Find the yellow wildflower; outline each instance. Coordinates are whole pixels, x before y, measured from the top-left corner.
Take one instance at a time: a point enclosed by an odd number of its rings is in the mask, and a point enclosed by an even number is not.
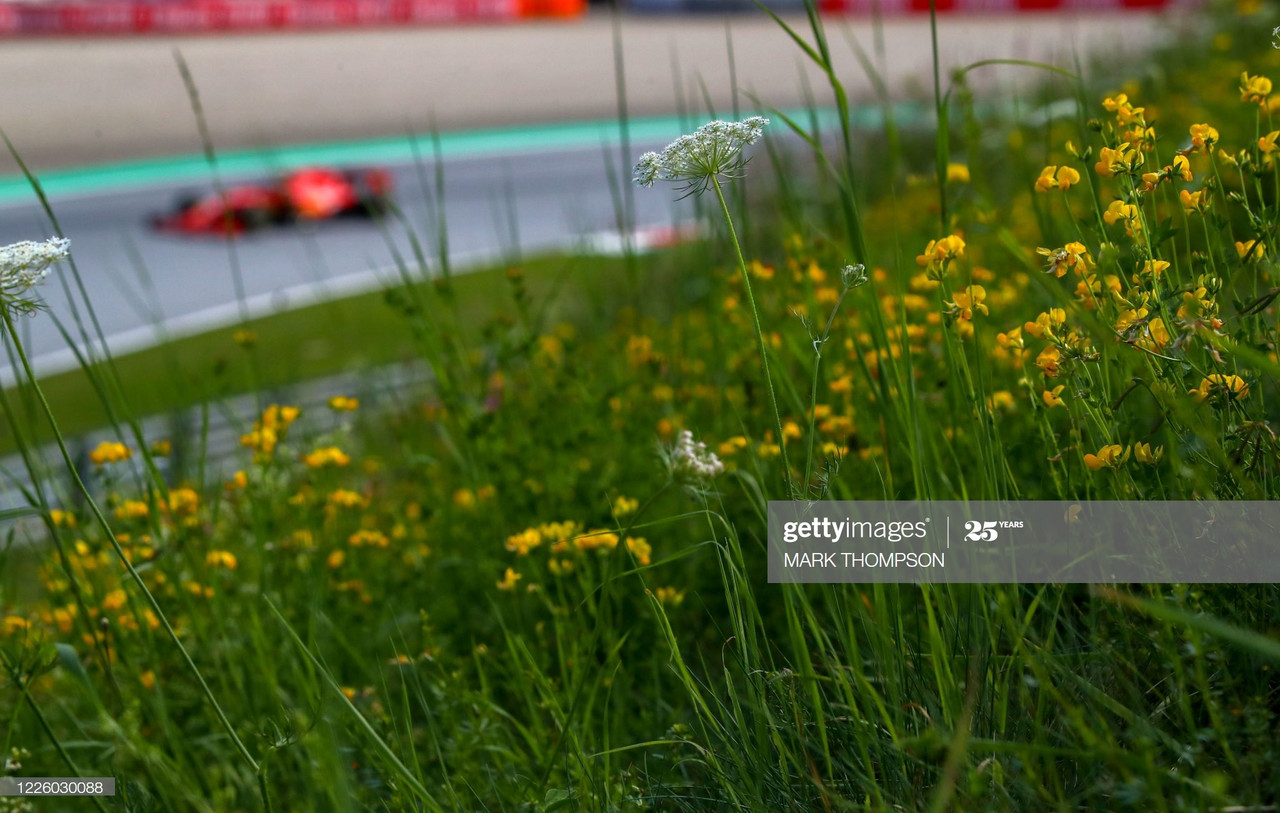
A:
[[[615,533],[604,531],[592,531],[575,537],[573,543],[579,551],[600,550],[613,550],[620,541],[619,536]]]
[[[1145,325],[1137,342],[1138,346],[1151,351],[1158,351],[1164,348],[1170,342],[1171,337],[1161,317],[1155,317]]]
[[[1012,411],[1016,406],[1016,400],[1011,392],[1004,390],[1000,390],[993,393],[987,399],[987,405],[989,410],[993,412],[999,410]]]
[[[525,556],[533,549],[541,545],[543,541],[542,535],[538,529],[528,528],[522,532],[509,536],[505,546],[507,550],[515,553],[519,556]]]
[[[970,172],[967,165],[959,163],[949,163],[946,172],[946,178],[948,183],[968,183],[970,180]]]
[[[327,505],[333,508],[347,508],[362,507],[365,503],[363,496],[356,492],[345,489],[338,489],[328,494],[326,501]]]
[[[17,616],[5,616],[3,623],[3,634],[10,635],[21,631],[24,632],[30,628],[31,624],[27,619]]]
[[[210,550],[206,556],[206,565],[213,567],[221,567],[230,570],[236,570],[238,563],[236,557],[230,552],[222,550]]]
[[[721,457],[726,457],[734,454],[749,445],[749,441],[744,436],[736,436],[721,443],[717,449],[718,453]]]
[[[1101,147],[1099,154],[1099,159],[1094,168],[1098,175],[1109,178],[1113,177],[1118,173],[1126,173],[1133,172],[1142,165],[1144,160],[1141,154],[1136,150],[1131,148],[1130,143],[1126,142],[1115,148]]]
[[[215,593],[213,587],[204,586],[194,581],[187,581],[182,583],[182,587],[195,597],[212,598]]]
[[[1177,313],[1177,318],[1186,321],[1193,320],[1213,311],[1215,303],[1205,287],[1201,285],[1195,291],[1184,291],[1183,296],[1183,302]]]
[[[962,320],[972,320],[974,310],[986,315],[990,313],[984,301],[986,297],[986,289],[980,285],[970,285],[965,289],[954,293],[954,302],[948,303],[953,311]]]
[[[131,500],[126,500],[120,506],[115,509],[114,514],[118,519],[125,520],[141,519],[147,517],[149,513],[149,508],[146,502]]]
[[[1046,338],[1051,339],[1055,338],[1055,329],[1065,323],[1066,316],[1064,308],[1052,308],[1040,314],[1035,321],[1025,323],[1024,329],[1027,334],[1037,338]]]
[[[1084,245],[1079,242],[1072,242],[1059,249],[1053,250],[1045,248],[1037,248],[1036,253],[1046,258],[1046,272],[1060,278],[1066,274],[1069,268],[1081,275],[1087,272],[1093,260]]]
[[[1240,259],[1247,261],[1261,259],[1265,254],[1266,248],[1264,243],[1259,239],[1255,239],[1247,242],[1235,241],[1235,248]]]
[[[199,496],[195,490],[189,487],[174,488],[169,492],[168,507],[171,514],[182,516],[191,516],[198,510]]]
[[[264,428],[255,428],[254,430],[241,436],[241,444],[259,454],[269,455],[274,451],[279,439],[275,430]]]
[[[1044,402],[1048,408],[1052,408],[1066,405],[1060,395],[1065,388],[1065,385],[1060,385],[1050,390],[1043,391],[1042,396]]]
[[[1104,221],[1110,225],[1114,225],[1118,222],[1123,222],[1128,235],[1135,238],[1141,231],[1141,224],[1139,211],[1135,205],[1126,203],[1120,200],[1114,200],[1103,214]]]
[[[548,562],[548,568],[551,573],[556,576],[560,576],[572,572],[574,569],[573,561],[569,559],[561,559],[551,558]]]
[[[964,255],[966,245],[963,239],[957,235],[953,234],[936,240],[930,240],[922,254],[917,256],[917,263],[935,274],[943,273],[950,262]]]
[[[1044,167],[1035,183],[1036,192],[1044,193],[1053,190],[1067,191],[1073,184],[1080,182],[1080,175],[1074,168],[1067,166],[1051,166]]]
[[[1150,465],[1155,465],[1161,458],[1163,454],[1163,446],[1157,447],[1153,451],[1149,443],[1138,443],[1133,446],[1134,456],[1138,462]]]
[[[1199,386],[1189,392],[1201,403],[1210,399],[1220,402],[1233,399],[1241,400],[1247,397],[1250,388],[1248,383],[1238,375],[1212,374],[1202,380]]]
[[[1056,347],[1050,346],[1044,349],[1037,357],[1035,361],[1036,366],[1040,367],[1046,376],[1051,377],[1055,377],[1059,374],[1060,370],[1061,353]]]
[[[517,573],[513,568],[507,567],[503,579],[497,582],[498,589],[506,591],[514,590],[518,581],[522,579],[522,575]]]
[[[1085,454],[1084,459],[1085,465],[1093,471],[1097,471],[1103,468],[1117,468],[1129,458],[1129,451],[1119,444],[1113,444],[1102,447],[1097,454]]]
[[[1262,75],[1251,76],[1245,71],[1241,76],[1240,85],[1241,101],[1247,103],[1253,103],[1265,106],[1267,102],[1267,98],[1272,89],[1272,83],[1270,79]]]
[[[1185,189],[1180,190],[1179,197],[1181,203],[1185,211],[1189,213],[1202,213],[1207,210],[1211,199],[1210,190],[1203,188],[1193,193]]]
[[[359,405],[359,399],[352,397],[339,395],[331,397],[328,401],[328,405],[332,410],[342,412],[348,412],[356,410]]]
[[[1163,260],[1155,259],[1145,261],[1139,273],[1144,277],[1158,277],[1170,267],[1170,262]]]
[[[348,544],[354,547],[368,546],[373,547],[385,548],[389,546],[389,541],[386,535],[380,531],[376,530],[372,530],[362,529],[355,532],[348,537]]]
[[[103,441],[90,453],[90,460],[96,465],[101,465],[120,462],[127,460],[132,456],[132,452],[125,444],[117,442]]]
[[[298,407],[284,406],[273,404],[265,409],[261,421],[261,425],[281,432],[286,429],[296,420],[300,413]]]
[[[350,460],[349,456],[336,446],[318,448],[303,457],[303,461],[309,468],[319,468],[327,466],[343,467],[349,464]]]
[[[672,587],[660,587],[652,592],[659,602],[665,605],[676,606],[683,602],[685,595],[685,591]]]
[[[1207,124],[1191,124],[1189,131],[1192,141],[1193,148],[1198,151],[1203,151],[1208,152],[1210,148],[1218,142],[1219,138],[1219,132],[1213,127]]]
[[[1174,158],[1172,166],[1172,173],[1177,175],[1184,181],[1189,182],[1193,179],[1189,160],[1185,155],[1177,154]]]
[[[651,553],[652,549],[645,538],[639,537],[627,537],[625,541],[625,546],[635,557],[638,563],[642,566],[648,566],[651,562]]]
[[[1121,126],[1136,122],[1142,123],[1145,108],[1132,106],[1128,99],[1127,94],[1120,93],[1113,97],[1109,97],[1103,100],[1102,104],[1105,109],[1116,114],[1117,121]]]
[[[625,352],[630,366],[638,367],[648,363],[654,356],[652,348],[653,344],[652,339],[645,335],[634,335],[628,338]]]
[[[1022,328],[1017,327],[1005,332],[999,333],[996,338],[1000,347],[1007,350],[1012,349],[1022,349],[1024,346],[1024,341],[1022,337]]]

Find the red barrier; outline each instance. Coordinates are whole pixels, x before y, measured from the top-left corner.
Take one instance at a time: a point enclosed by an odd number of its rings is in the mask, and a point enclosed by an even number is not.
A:
[[[284,29],[313,29],[517,20],[532,17],[567,17],[581,15],[586,10],[586,0],[163,0],[154,3],[143,0],[97,0],[93,2],[75,1],[60,3],[0,3],[0,36],[24,35],[174,33]]]
[[[1018,12],[1061,11],[1079,12],[1121,10],[1165,10],[1195,5],[1197,0],[934,0],[938,12],[1014,13]],[[870,14],[878,7],[879,12],[887,15],[929,13],[931,7],[930,0],[849,0],[820,0],[820,6],[825,13],[836,13]]]

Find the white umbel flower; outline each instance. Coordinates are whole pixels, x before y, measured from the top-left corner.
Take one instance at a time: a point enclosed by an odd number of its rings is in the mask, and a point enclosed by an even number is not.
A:
[[[41,283],[47,275],[51,266],[69,256],[69,239],[53,236],[44,242],[23,241],[0,248],[0,298],[5,306],[24,312],[36,309],[35,303],[22,297],[30,288]]]
[[[688,485],[701,485],[711,480],[724,471],[724,465],[715,454],[709,451],[703,442],[695,441],[692,432],[688,429],[681,431],[673,447],[665,451],[665,457],[672,476],[678,482]]]
[[[694,133],[682,136],[670,144],[661,152],[647,152],[641,156],[634,169],[634,182],[641,186],[648,187],[660,180],[682,183],[688,194],[696,194],[706,190],[716,178],[738,178],[746,162],[742,151],[762,137],[764,128],[770,122],[767,118],[756,116],[739,122],[713,121],[699,128]]]

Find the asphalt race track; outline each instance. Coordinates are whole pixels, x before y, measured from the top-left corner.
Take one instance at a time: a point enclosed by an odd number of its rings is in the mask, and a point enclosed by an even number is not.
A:
[[[158,233],[148,225],[151,214],[170,207],[183,192],[210,190],[210,184],[184,182],[135,190],[56,199],[52,202],[105,332],[117,353],[155,337],[151,326],[161,321],[180,331],[235,322],[239,311],[229,244],[218,238]],[[616,215],[602,146],[514,155],[445,159],[445,194],[449,251],[454,262],[465,266],[555,248],[572,248],[591,235],[616,228]],[[396,254],[416,267],[411,241],[398,220],[389,216],[378,223],[361,218],[272,227],[233,241],[246,296],[256,314],[394,280]],[[394,166],[396,201],[422,245],[433,273],[436,263],[434,191],[431,166]],[[45,362],[39,369],[44,374],[74,362],[51,319],[38,316],[23,320],[31,354]],[[687,217],[689,208],[669,189],[638,190],[634,196],[637,227],[661,227]],[[26,202],[0,206],[0,243],[47,237],[52,232],[40,207]],[[62,287],[52,276],[41,291],[50,310],[70,324],[70,310]],[[621,156],[615,147],[610,152],[621,170]],[[656,145],[637,144],[634,152]]]

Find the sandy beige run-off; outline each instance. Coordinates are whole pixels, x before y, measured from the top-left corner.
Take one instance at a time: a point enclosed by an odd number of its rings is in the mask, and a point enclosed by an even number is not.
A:
[[[180,49],[195,76],[218,150],[394,135],[427,129],[432,116],[443,130],[610,117],[616,112],[613,47],[608,13],[594,13],[575,21],[339,32],[190,37],[25,40],[0,43],[0,125],[35,169],[199,151],[201,143],[172,52]],[[821,104],[830,100],[824,84],[784,33],[759,13],[729,17],[625,16],[622,26],[630,110],[635,115],[667,113],[676,110],[676,64],[686,93],[700,100],[699,77],[719,110],[729,109],[730,87],[725,30],[732,35],[739,85],[775,107],[804,104],[800,73],[805,70]],[[1048,60],[1070,67],[1073,48],[1083,53],[1152,42],[1167,35],[1170,22],[1151,14],[967,16],[943,20],[940,32],[943,66],[957,66],[992,57]],[[932,87],[928,16],[887,20],[884,29],[885,70],[892,92],[900,96]],[[875,53],[869,19],[829,19],[829,37],[845,82],[854,98],[870,98],[870,87],[847,42],[848,35]],[[985,87],[998,80],[1003,93],[1039,79],[1035,71],[986,67],[977,78]],[[7,155],[0,159],[0,174],[15,171]]]

